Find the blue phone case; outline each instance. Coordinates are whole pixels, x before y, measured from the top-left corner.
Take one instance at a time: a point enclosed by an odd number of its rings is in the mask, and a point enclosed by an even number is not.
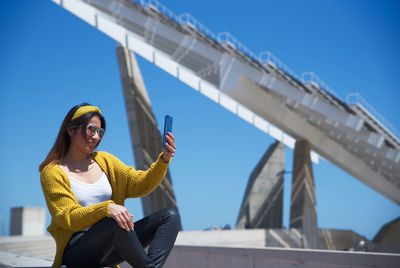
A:
[[[172,134],[172,128],[173,118],[171,116],[167,115],[165,116],[164,127],[164,131],[162,139],[162,148],[165,149],[165,144],[166,140],[165,137],[167,133],[167,132],[171,132]]]

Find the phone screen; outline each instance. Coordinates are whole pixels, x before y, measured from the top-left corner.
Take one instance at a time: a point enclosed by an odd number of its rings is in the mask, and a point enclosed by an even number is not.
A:
[[[164,131],[162,139],[162,148],[165,149],[165,144],[166,140],[165,137],[168,132],[171,132],[172,134],[172,130],[173,118],[171,116],[167,115],[165,116],[164,127]]]

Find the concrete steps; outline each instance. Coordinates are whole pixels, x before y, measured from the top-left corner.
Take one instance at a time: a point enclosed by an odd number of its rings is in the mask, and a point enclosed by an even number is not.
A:
[[[222,268],[226,267],[233,268],[242,268],[247,267],[268,268],[272,267],[287,268],[325,268],[374,267],[387,268],[400,267],[400,254],[390,254],[362,252],[352,252],[321,250],[294,249],[278,248],[254,248],[232,247],[190,246],[181,246],[177,245],[173,249],[163,268],[201,268],[205,267],[210,268]]]
[[[9,236],[7,237],[0,237],[0,251],[9,252],[15,254],[27,256],[36,257],[47,260],[53,260],[55,254],[56,248],[54,240],[49,236]]]
[[[232,231],[205,231],[181,232],[178,237],[177,242],[170,255],[164,267],[169,268],[198,268],[202,267],[215,268],[271,267],[290,268],[294,267],[303,268],[316,267],[320,268],[351,267],[400,267],[400,254],[395,254],[364,252],[354,252],[323,250],[315,250],[253,246],[238,246],[227,246],[227,244],[239,244],[253,236],[253,243],[263,244],[270,239],[260,229],[249,232],[241,230]],[[0,237],[0,268],[17,267],[51,267],[56,245],[50,236],[28,237],[12,236],[10,237]],[[288,235],[295,240],[293,232],[288,231],[282,232],[275,230],[279,236]],[[218,246],[205,245],[207,243],[219,243]],[[196,241],[202,245],[187,245]],[[126,268],[131,266],[125,263],[120,266]]]
[[[51,267],[52,263],[52,261],[35,257],[21,255],[16,253],[0,251],[0,268],[19,267]]]

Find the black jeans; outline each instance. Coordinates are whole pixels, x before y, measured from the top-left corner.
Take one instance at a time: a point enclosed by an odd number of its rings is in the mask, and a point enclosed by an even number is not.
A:
[[[159,268],[163,266],[175,242],[180,225],[180,218],[178,212],[173,209],[162,209],[134,223],[134,230],[129,232],[121,228],[113,218],[105,218],[96,223],[77,240],[65,248],[63,256],[63,264],[69,267],[102,267],[113,266],[126,261],[135,268],[150,267]],[[149,246],[147,254],[143,248]]]

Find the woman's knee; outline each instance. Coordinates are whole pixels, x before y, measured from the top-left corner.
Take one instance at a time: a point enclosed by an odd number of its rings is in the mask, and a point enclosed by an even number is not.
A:
[[[180,217],[179,213],[176,209],[172,208],[165,208],[161,210],[160,211],[164,217],[164,218],[168,219],[172,221],[180,222]]]
[[[118,224],[114,219],[109,217],[105,217],[95,224],[96,225],[101,226],[109,230],[115,230],[116,228],[120,228]]]

